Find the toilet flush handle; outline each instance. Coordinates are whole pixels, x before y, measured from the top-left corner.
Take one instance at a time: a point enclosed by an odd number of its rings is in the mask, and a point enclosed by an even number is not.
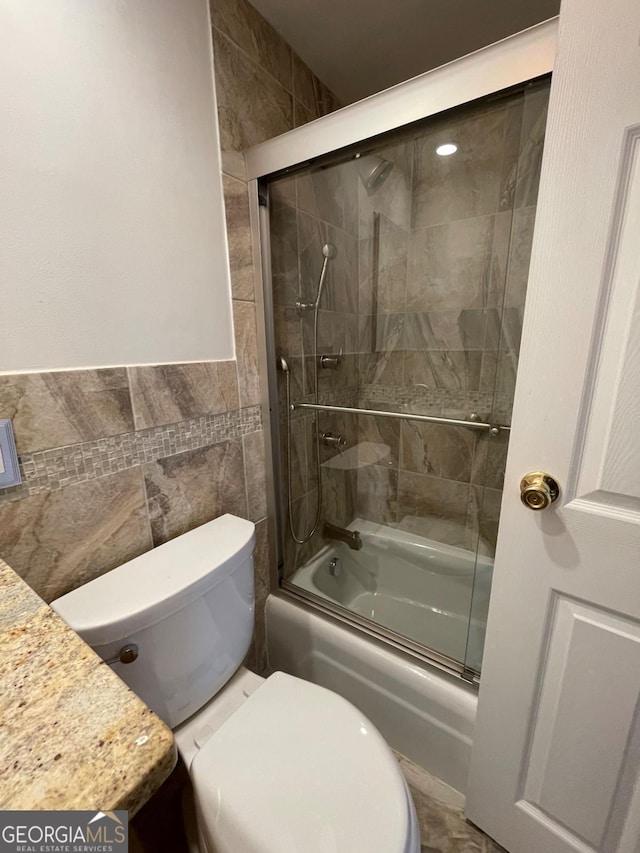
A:
[[[139,652],[138,646],[133,643],[123,646],[117,654],[104,662],[110,665],[117,663],[129,664],[133,662],[138,658]]]

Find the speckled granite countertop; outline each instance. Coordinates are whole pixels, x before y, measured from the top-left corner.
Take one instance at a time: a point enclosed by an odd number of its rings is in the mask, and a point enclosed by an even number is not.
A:
[[[0,809],[128,809],[130,817],[143,805],[168,776],[175,765],[176,755],[172,732],[0,558]]]

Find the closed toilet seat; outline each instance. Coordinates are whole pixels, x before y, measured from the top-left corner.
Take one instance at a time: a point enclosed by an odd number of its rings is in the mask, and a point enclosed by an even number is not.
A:
[[[340,696],[316,685],[278,672],[267,679],[222,726],[209,737],[196,754],[190,767],[201,834],[211,853],[366,853],[418,853],[420,848],[414,808],[400,769],[385,741],[364,715]]]

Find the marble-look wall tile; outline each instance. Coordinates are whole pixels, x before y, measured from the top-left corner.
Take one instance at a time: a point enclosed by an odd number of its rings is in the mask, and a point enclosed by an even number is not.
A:
[[[500,208],[504,179],[503,145],[506,115],[505,108],[481,108],[469,117],[439,119],[415,144],[413,208],[412,222],[414,229],[497,212]],[[454,155],[446,157],[438,156],[435,150],[440,144],[452,142],[458,145],[458,150]]]
[[[380,215],[377,227],[377,235],[359,240],[359,290],[360,312],[371,314],[404,312],[407,304],[406,290],[409,243],[409,232]]]
[[[330,91],[310,70],[294,52],[293,54],[293,92],[296,100],[304,106],[314,118],[323,116],[337,109],[341,106],[337,99]]]
[[[509,213],[496,216],[484,216],[412,231],[407,293],[407,310],[432,311],[478,308],[501,305],[503,299],[510,219]]]
[[[546,126],[549,97],[549,81],[533,86],[525,92],[522,120],[522,131],[518,161],[515,197],[515,207],[520,208],[535,205],[537,201]]]
[[[316,299],[319,281],[324,260],[322,250],[325,243],[332,243],[337,250],[334,258],[330,260],[327,266],[325,282],[321,299],[321,308],[348,313],[358,313],[358,250],[356,238],[339,229],[299,210],[298,221],[299,277],[301,298],[310,303]]]
[[[293,128],[293,99],[291,94],[250,60],[237,46],[218,30],[214,29],[214,54],[221,151],[241,151],[287,131]]]
[[[224,174],[246,183],[247,179],[246,159],[243,152],[230,150],[226,151],[222,151],[222,171]]]
[[[471,479],[473,483],[487,486],[493,489],[502,489],[504,484],[504,477],[509,438],[509,432],[502,432],[497,436],[492,436],[487,433],[479,433],[476,438]]]
[[[271,199],[270,208],[270,225],[271,269],[274,305],[294,307],[299,294],[298,263],[297,221],[295,207],[281,201],[277,197]]]
[[[104,369],[8,375],[0,376],[0,418],[12,419],[18,454],[85,441],[130,431],[133,427],[133,416],[125,367]]]
[[[525,303],[536,212],[536,207],[524,207],[514,211],[513,218],[505,294],[505,305],[523,307]]]
[[[237,409],[239,403],[236,361],[224,361],[146,366],[128,368],[134,416],[135,428],[140,430],[171,423],[175,423],[205,414],[216,414]]]
[[[288,578],[301,566],[305,564],[310,558],[320,550],[324,543],[322,535],[322,516],[317,530],[307,542],[300,544],[294,542],[287,529],[284,545],[284,575]],[[292,508],[292,521],[294,529],[298,538],[303,538],[309,534],[313,527],[316,516],[318,496],[317,490],[308,493],[293,503]]]
[[[354,236],[358,237],[358,198],[357,185],[358,177],[356,160],[313,170],[306,170],[297,177],[297,199],[298,207],[313,216],[349,233]]]
[[[502,490],[478,486],[472,486],[470,496],[467,525],[471,539],[468,546],[474,550],[478,548],[479,553],[493,557],[495,554],[502,497]]]
[[[268,521],[264,519],[256,524],[256,543],[254,553],[255,612],[254,630],[251,646],[244,663],[257,674],[262,675],[266,669],[266,651],[264,607],[270,591],[270,562]]]
[[[141,471],[137,468],[56,491],[46,492],[0,506],[0,556],[48,602],[150,549],[152,545],[145,503]]]
[[[352,522],[355,516],[357,503],[357,471],[322,468],[322,495],[323,519],[335,525],[346,527]]]
[[[287,43],[247,0],[210,0],[211,18],[212,24],[227,36],[263,69],[278,81],[289,92],[293,92],[292,69],[292,51]]]
[[[294,127],[296,128],[315,120],[318,116],[310,109],[303,104],[298,100],[294,98],[293,104],[294,116]]]
[[[369,442],[388,447],[387,455],[381,463],[385,467],[397,467],[400,459],[400,443],[401,421],[382,417],[360,416],[358,420],[358,442]]]
[[[267,514],[265,440],[263,431],[251,433],[243,438],[243,444],[248,518],[255,522],[265,518]]]
[[[472,463],[474,454],[475,434],[469,429],[444,425],[403,421],[402,426],[402,434],[400,467],[404,470],[421,474],[428,474],[441,478],[463,482],[469,482],[471,478]]]
[[[143,465],[143,469],[154,547],[227,512],[246,518],[248,514],[242,444],[242,439],[234,439],[219,444],[173,456]]]
[[[233,301],[233,311],[234,329],[238,374],[240,406],[259,405],[261,400],[260,379],[258,369],[257,325],[255,304],[250,302]]]
[[[276,349],[284,354],[287,359],[292,356],[301,357],[306,350],[303,350],[303,329],[305,334],[305,340],[311,333],[307,331],[307,327],[313,324],[313,314],[309,312],[301,317],[293,306],[275,305],[274,310],[274,325]]]
[[[403,341],[404,349],[420,351],[427,350],[460,350],[464,351],[484,349],[487,309],[463,309],[456,311],[443,311],[424,313],[411,313],[406,315],[405,332]]]
[[[371,384],[402,385],[404,360],[405,354],[403,350],[385,351],[360,355],[358,362],[360,383],[364,385]]]
[[[464,390],[477,390],[480,386],[481,369],[483,362],[483,353],[479,351],[422,350],[424,351],[409,351],[404,354],[404,383],[409,386],[423,384],[430,388],[438,388]]]
[[[395,524],[398,514],[398,473],[395,468],[376,465],[371,465],[357,470],[357,502],[355,514],[359,517],[382,524]]]
[[[282,471],[282,506],[286,509],[287,496],[290,484],[292,501],[299,500],[309,489],[309,467],[307,463],[308,423],[311,419],[306,417],[292,418],[290,424],[290,460],[288,454],[289,444],[287,436],[287,419],[283,417],[280,424],[280,447]]]
[[[401,529],[448,544],[464,547],[468,546],[467,517],[470,489],[468,484],[400,470],[398,476],[398,509],[397,526]]]
[[[224,175],[223,180],[226,223],[229,254],[232,294],[233,298],[248,301],[253,301],[255,297],[254,290],[254,277],[248,191],[245,183]]]

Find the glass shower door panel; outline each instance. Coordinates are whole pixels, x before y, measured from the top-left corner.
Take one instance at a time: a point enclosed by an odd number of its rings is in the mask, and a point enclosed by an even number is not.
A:
[[[537,84],[522,91],[459,109],[338,162],[321,164],[269,183],[275,354],[281,367],[278,376],[281,506],[284,523],[284,577],[298,587],[456,663],[479,672],[508,438],[507,430],[494,437],[465,425],[422,422],[367,414],[372,410],[509,424],[535,206],[548,84]],[[287,386],[291,402],[353,408],[361,414],[287,408]]]

